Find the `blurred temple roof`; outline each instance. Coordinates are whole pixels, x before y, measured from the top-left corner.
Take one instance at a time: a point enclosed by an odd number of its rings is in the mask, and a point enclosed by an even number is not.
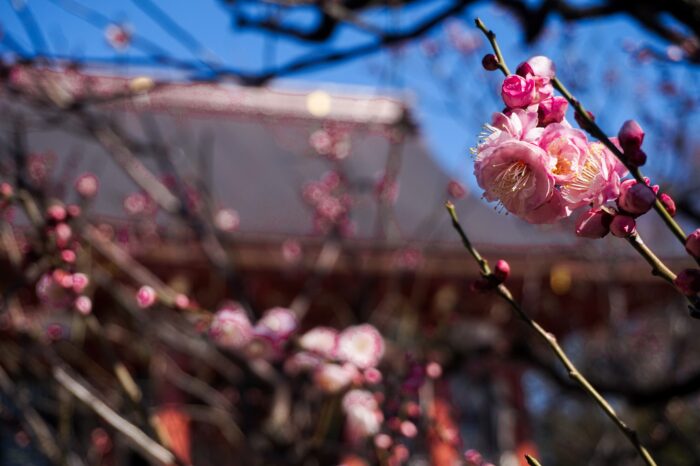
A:
[[[318,219],[306,188],[324,183],[324,175],[333,170],[345,181],[334,191],[335,200],[349,201],[350,241],[381,247],[411,246],[453,250],[460,245],[443,207],[446,199],[453,199],[464,225],[473,241],[494,252],[533,255],[603,256],[620,249],[618,238],[601,241],[580,240],[573,235],[573,220],[550,226],[531,226],[480,201],[479,194],[466,192],[460,200],[449,194],[450,179],[432,159],[412,118],[410,105],[400,98],[377,95],[349,88],[345,90],[252,88],[206,83],[157,83],[148,93],[139,90],[152,87],[147,79],[105,76],[24,68],[14,73],[13,84],[27,92],[48,96],[60,106],[69,107],[77,96],[98,101],[98,111],[88,111],[94,128],[107,127],[129,143],[123,158],[108,155],[104,143],[85,135],[85,112],[62,112],[29,105],[11,97],[0,100],[0,109],[5,116],[20,111],[29,130],[28,146],[34,153],[52,153],[58,163],[52,176],[57,190],[70,188],[76,176],[88,170],[100,177],[100,191],[91,212],[114,222],[127,221],[124,204],[128,195],[141,190],[123,168],[130,165],[138,171],[139,163],[156,175],[168,170],[168,165],[158,154],[166,153],[185,182],[203,187],[210,195],[215,208],[232,208],[239,214],[240,224],[233,238],[258,241],[317,235]],[[662,255],[675,255],[677,249],[657,221],[641,232],[662,248]],[[395,202],[381,193],[378,181],[383,177],[396,181],[398,192]],[[158,215],[159,223],[167,222],[165,215]]]

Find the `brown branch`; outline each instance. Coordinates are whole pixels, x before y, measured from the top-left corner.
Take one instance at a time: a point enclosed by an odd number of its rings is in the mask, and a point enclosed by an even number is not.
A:
[[[657,466],[648,450],[641,444],[637,433],[622,420],[611,405],[577,368],[558,343],[555,336],[547,331],[535,320],[529,315],[513,297],[510,291],[505,284],[501,283],[495,289],[496,294],[502,299],[508,303],[514,312],[530,329],[534,330],[537,335],[551,350],[566,370],[570,378],[583,390],[589,395],[604,413],[618,428],[624,434],[643,460],[649,466]],[[483,276],[494,284],[496,279],[493,275],[488,264],[471,244],[466,234],[460,224],[453,204],[448,201],[446,206],[454,227],[465,246],[477,263]]]

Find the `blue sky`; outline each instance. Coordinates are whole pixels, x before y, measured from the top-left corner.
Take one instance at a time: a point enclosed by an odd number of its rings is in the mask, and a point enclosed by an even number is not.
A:
[[[362,86],[374,92],[400,92],[412,101],[426,141],[439,164],[452,176],[472,184],[468,148],[474,144],[481,125],[502,106],[497,93],[500,76],[484,71],[479,64],[482,55],[489,50],[485,41],[471,53],[460,53],[448,45],[449,30],[458,31],[469,41],[482,39],[473,26],[473,18],[479,16],[496,32],[511,68],[531,55],[546,54],[556,60],[560,75],[597,116],[604,129],[614,134],[624,120],[634,118],[644,123],[646,117],[673,125],[683,121],[690,129],[698,123],[697,112],[685,112],[675,106],[682,96],[700,100],[700,87],[694,84],[700,76],[700,67],[654,61],[642,63],[632,58],[630,49],[646,45],[665,53],[668,45],[623,16],[567,25],[553,17],[548,24],[542,38],[531,47],[523,46],[520,26],[506,13],[481,2],[445,25],[436,28],[425,38],[439,45],[442,52],[435,58],[428,58],[420,40],[398,50],[377,53],[345,63],[289,76],[274,82],[279,87],[291,81],[329,83]],[[83,57],[138,57],[144,54],[133,48],[117,55],[104,40],[102,19],[127,23],[139,35],[178,58],[210,57],[232,67],[253,71],[284,62],[290,58],[318,52],[318,47],[256,31],[237,28],[223,2],[215,0],[152,0],[197,41],[176,41],[132,1],[103,0],[84,3],[103,15],[86,20],[67,13],[60,5],[73,5],[73,0],[10,0],[0,3],[0,26],[28,52],[39,50],[45,53]],[[376,10],[363,18],[372,24],[400,29],[446,4],[444,0],[425,2],[399,12]],[[652,170],[664,175],[670,169],[667,139],[663,130],[649,135],[645,145],[659,155],[650,157]],[[371,40],[367,33],[351,27],[343,27],[325,47],[343,48]],[[39,25],[43,39],[32,40],[26,29],[28,10]],[[303,11],[285,19],[296,24],[311,24],[312,17]],[[669,105],[668,91],[658,92],[662,86],[681,90]],[[260,6],[248,10],[251,15],[264,13]],[[7,41],[0,50],[8,52]],[[614,82],[612,88],[603,82]]]

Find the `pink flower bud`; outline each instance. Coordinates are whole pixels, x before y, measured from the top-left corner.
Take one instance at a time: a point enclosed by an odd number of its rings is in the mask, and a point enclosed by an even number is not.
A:
[[[496,262],[493,273],[494,278],[500,283],[504,282],[508,277],[510,273],[510,267],[507,261],[501,259]]]
[[[488,54],[483,57],[482,62],[482,67],[488,71],[494,71],[498,69],[499,65],[497,57],[493,54]]]
[[[523,62],[518,66],[516,70],[516,74],[523,77],[532,76],[534,76],[534,71],[530,65],[526,62]]]
[[[363,377],[365,382],[369,385],[376,385],[382,381],[382,373],[378,369],[374,368],[369,368],[363,371]]]
[[[670,195],[666,194],[667,193],[663,193],[659,195],[659,199],[670,216],[673,217],[676,215],[676,207],[675,202]]]
[[[452,179],[448,184],[447,191],[451,197],[456,199],[460,199],[464,197],[466,193],[466,191],[462,184]]]
[[[61,251],[60,255],[62,260],[67,263],[74,263],[76,259],[76,254],[73,250],[67,249]]]
[[[400,426],[400,431],[402,435],[408,438],[412,438],[416,436],[418,432],[416,425],[410,421],[403,421]]]
[[[266,311],[256,325],[255,330],[256,335],[262,336],[268,338],[276,344],[282,343],[288,339],[296,330],[298,326],[297,318],[292,310],[280,307],[276,307]]]
[[[94,174],[90,173],[85,173],[78,178],[75,183],[75,190],[82,198],[87,199],[92,198],[97,193],[99,185],[98,178]]]
[[[221,346],[234,349],[240,349],[246,346],[253,338],[253,331],[252,326],[243,308],[235,304],[216,311],[209,329],[209,337]]]
[[[464,458],[468,466],[480,466],[483,461],[483,457],[478,451],[473,449],[470,449],[464,452]]]
[[[618,134],[618,140],[623,149],[626,154],[634,152],[641,148],[644,138],[644,132],[638,123],[634,120],[627,120],[621,128]]]
[[[5,182],[1,183],[0,184],[0,196],[4,199],[9,199],[13,194],[13,189],[11,185]]]
[[[442,375],[442,367],[439,363],[435,362],[431,362],[427,364],[426,369],[426,374],[432,379],[437,379],[441,377]]]
[[[89,315],[92,310],[92,303],[91,299],[86,296],[79,296],[75,301],[74,305],[76,310],[83,315]]]
[[[688,253],[692,256],[696,258],[700,258],[700,228],[698,228],[689,235],[688,236],[685,243],[685,247]]]
[[[72,237],[72,229],[68,224],[64,223],[60,223],[56,225],[54,232],[55,232],[56,244],[61,248],[65,248],[68,244]]]
[[[188,308],[190,304],[190,300],[186,295],[182,294],[177,294],[174,301],[175,306],[179,309],[184,309]]]
[[[629,179],[622,182],[620,186],[620,195],[617,201],[618,207],[625,212],[632,215],[637,216],[641,215],[649,211],[654,203],[656,196],[652,188],[644,184],[639,183],[635,180]]]
[[[686,269],[680,272],[674,282],[677,288],[684,294],[688,296],[693,296],[700,292],[700,269]]]
[[[633,235],[636,231],[636,223],[634,218],[624,215],[616,215],[612,220],[610,226],[610,230],[613,235],[617,237],[625,238]]]
[[[517,75],[510,75],[503,81],[501,93],[504,103],[510,108],[521,108],[530,105],[534,100],[536,92],[534,79],[524,78]]]
[[[637,167],[642,166],[646,163],[647,157],[646,153],[641,149],[625,151],[625,154],[630,165]]]
[[[48,219],[49,219],[55,222],[63,222],[66,218],[66,211],[63,206],[58,204],[54,204],[47,208],[47,211],[46,211]]]
[[[576,235],[581,237],[592,238],[601,238],[607,235],[610,230],[610,225],[612,221],[612,216],[608,213],[599,209],[592,209],[578,216],[576,224]]]
[[[144,285],[137,291],[136,298],[138,306],[144,309],[151,307],[156,301],[156,292],[152,287]]]
[[[72,275],[72,286],[74,293],[81,294],[89,284],[89,279],[86,274],[80,273],[76,273]]]
[[[374,443],[377,448],[380,449],[386,450],[386,449],[390,448],[393,442],[392,438],[390,436],[386,434],[379,434],[374,437]]]
[[[305,350],[331,359],[335,357],[337,347],[338,333],[334,328],[319,326],[311,329],[299,338],[299,346]]]
[[[554,96],[540,102],[538,108],[538,126],[545,126],[551,123],[561,123],[565,116],[568,106],[568,102],[565,98],[558,96]]]
[[[353,372],[347,368],[347,367],[332,363],[325,363],[317,368],[314,374],[314,384],[325,393],[337,393],[349,386],[352,382],[353,376]]]

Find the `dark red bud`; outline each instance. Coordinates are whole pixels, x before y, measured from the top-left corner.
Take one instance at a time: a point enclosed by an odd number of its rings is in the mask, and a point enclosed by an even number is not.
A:
[[[642,166],[646,163],[647,157],[646,153],[641,149],[637,149],[632,151],[625,151],[625,154],[629,163],[633,166],[637,167]]]
[[[498,69],[499,68],[499,64],[498,59],[494,54],[488,54],[484,56],[482,60],[482,64],[483,68],[489,71],[494,71]]]
[[[693,296],[700,292],[700,269],[685,269],[679,273],[677,277],[674,281],[674,283],[679,290],[684,294],[688,296]]]
[[[535,74],[533,69],[529,63],[525,62],[523,62],[518,66],[516,70],[516,74],[523,77],[527,77],[529,75],[533,75]]]

